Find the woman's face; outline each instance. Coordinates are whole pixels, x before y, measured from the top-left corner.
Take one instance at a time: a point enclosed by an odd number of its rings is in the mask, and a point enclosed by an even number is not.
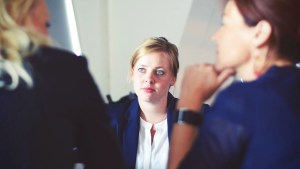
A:
[[[213,39],[217,44],[217,53],[216,68],[220,71],[226,68],[233,68],[239,73],[238,71],[244,71],[242,67],[245,67],[245,65],[249,64],[251,57],[251,38],[253,33],[252,28],[246,25],[241,14],[240,13],[234,1],[231,0],[226,4],[222,20],[223,24],[215,34],[214,33]]]
[[[167,96],[170,86],[174,85],[176,79],[173,75],[171,69],[171,63],[169,57],[166,53],[162,52],[153,52],[140,57],[136,63],[131,71],[131,76],[135,92],[140,100],[154,103],[159,102],[163,99],[167,99]]]
[[[32,23],[35,29],[41,33],[48,35],[48,23],[50,18],[49,13],[45,0],[36,0],[37,2],[36,6],[32,9],[31,13],[31,17]]]

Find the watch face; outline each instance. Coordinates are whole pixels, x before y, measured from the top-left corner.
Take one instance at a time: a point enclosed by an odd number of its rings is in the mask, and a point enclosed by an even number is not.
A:
[[[185,108],[180,108],[182,109],[177,110],[175,114],[175,122],[179,124],[188,124],[196,126],[199,126],[201,124],[202,120],[202,115],[200,113],[190,110],[189,110]]]

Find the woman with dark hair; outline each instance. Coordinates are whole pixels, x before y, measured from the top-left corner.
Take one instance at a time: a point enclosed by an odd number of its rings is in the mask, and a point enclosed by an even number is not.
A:
[[[296,0],[227,0],[223,16],[223,24],[213,37],[218,46],[216,63],[214,65],[208,64],[191,65],[185,72],[180,98],[177,105],[177,112],[184,116],[189,116],[202,121],[198,123],[201,127],[199,131],[197,125],[191,124],[189,119],[184,119],[185,123],[179,118],[180,123],[174,124],[170,149],[170,156],[168,165],[170,169],[176,168],[231,169],[241,168],[246,169],[293,169],[300,168],[300,87],[300,70],[296,65],[300,60],[300,1]],[[235,82],[219,93],[209,112],[204,117],[196,113],[204,101],[212,95],[230,75],[235,75],[241,82]]]

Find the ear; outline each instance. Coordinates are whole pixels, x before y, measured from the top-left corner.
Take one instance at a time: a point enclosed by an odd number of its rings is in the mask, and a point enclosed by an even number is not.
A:
[[[255,32],[254,39],[254,45],[257,47],[261,47],[266,44],[269,40],[271,36],[272,30],[271,24],[268,22],[264,20],[261,20],[255,27],[254,34]]]
[[[170,83],[170,86],[174,86],[174,85],[176,81],[176,77],[173,77]]]
[[[130,71],[130,79],[133,80],[134,70],[134,68],[131,68]]]

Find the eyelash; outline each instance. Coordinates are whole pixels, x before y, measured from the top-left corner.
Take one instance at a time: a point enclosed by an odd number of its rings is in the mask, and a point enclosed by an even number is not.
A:
[[[166,73],[162,70],[156,70],[156,75],[161,76],[165,74]]]
[[[145,71],[145,68],[138,68],[137,70],[142,73],[146,72]]]
[[[45,24],[46,28],[50,28],[51,25],[49,21],[48,20]]]
[[[158,76],[162,76],[166,74],[165,73],[163,70],[155,70],[155,74]],[[138,68],[137,70],[139,71],[137,72],[144,73],[146,72],[146,69],[144,68]]]

